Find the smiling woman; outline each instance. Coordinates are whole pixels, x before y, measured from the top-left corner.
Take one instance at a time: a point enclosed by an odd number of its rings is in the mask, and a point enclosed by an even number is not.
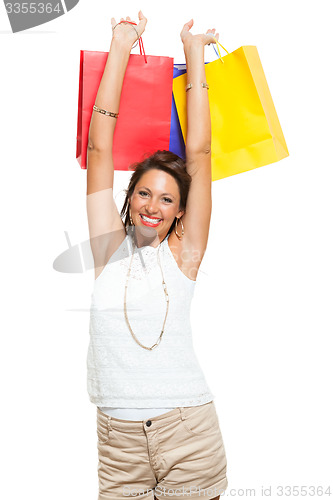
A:
[[[126,193],[124,204],[119,214],[113,198],[113,137],[118,113],[123,80],[132,46],[144,31],[147,21],[140,10],[137,26],[129,17],[117,23],[112,17],[113,39],[90,123],[87,174],[87,208],[90,238],[96,272],[90,318],[90,340],[87,359],[87,386],[90,399],[97,407],[97,429],[99,460],[99,500],[121,500],[126,488],[145,493],[141,498],[162,498],[161,487],[168,490],[168,498],[200,498],[217,499],[227,486],[225,449],[211,392],[194,351],[190,319],[190,311],[198,270],[206,249],[211,215],[211,160],[210,149],[211,135],[209,101],[204,66],[204,45],[214,42],[215,30],[208,30],[206,34],[192,35],[193,19],[185,24],[181,32],[190,89],[187,93],[187,116],[186,161],[169,151],[158,151],[141,162],[129,167],[133,172]],[[195,492],[193,478],[199,478],[200,491]]]
[[[141,224],[156,228],[158,228],[157,232],[158,240],[154,244],[158,244],[167,234],[171,234],[175,227],[178,219],[185,213],[187,200],[192,178],[186,170],[186,165],[183,159],[169,151],[158,151],[142,162],[137,163],[130,168],[135,171],[131,177],[126,193],[124,204],[120,214],[122,218],[125,218],[125,226]],[[149,221],[145,221],[143,215],[151,219],[157,219],[162,220],[163,224],[157,224]]]

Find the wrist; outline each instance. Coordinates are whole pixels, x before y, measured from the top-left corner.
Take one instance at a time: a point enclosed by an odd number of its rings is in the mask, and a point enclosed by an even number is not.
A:
[[[130,53],[133,45],[133,43],[126,40],[121,39],[116,36],[113,36],[111,42],[110,47],[110,51],[112,47],[118,51],[121,51],[126,53]]]
[[[185,53],[196,52],[203,52],[204,50],[204,45],[205,45],[201,39],[197,38],[191,38],[193,39],[185,40],[183,44],[184,50]]]

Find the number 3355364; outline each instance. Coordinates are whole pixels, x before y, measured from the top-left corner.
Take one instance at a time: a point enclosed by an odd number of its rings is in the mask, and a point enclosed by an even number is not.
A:
[[[19,14],[19,13],[24,14],[28,13],[32,14],[37,13],[51,13],[54,11],[59,13],[63,12],[59,2],[54,6],[50,3],[45,3],[41,2],[37,3],[28,3],[26,2],[21,4],[16,2],[16,3],[5,3],[6,9],[8,14],[14,13]]]

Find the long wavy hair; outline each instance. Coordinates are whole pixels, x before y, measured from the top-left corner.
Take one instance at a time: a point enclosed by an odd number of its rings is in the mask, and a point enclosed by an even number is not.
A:
[[[125,191],[126,195],[124,203],[120,213],[121,218],[125,218],[123,221],[126,232],[130,222],[129,212],[130,208],[129,200],[133,193],[136,185],[144,173],[152,169],[160,169],[171,175],[176,180],[180,194],[179,211],[186,211],[186,204],[191,182],[191,176],[186,170],[186,163],[181,157],[167,150],[159,150],[142,161],[132,164],[129,168],[129,170],[135,170],[130,179],[128,187]],[[174,228],[176,221],[176,216],[175,218],[167,234],[170,234]]]

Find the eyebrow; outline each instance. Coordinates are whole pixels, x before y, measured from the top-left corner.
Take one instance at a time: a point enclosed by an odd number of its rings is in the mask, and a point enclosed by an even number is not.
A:
[[[162,196],[167,195],[175,199],[175,197],[170,193],[162,193]],[[151,193],[151,191],[148,187],[144,186],[142,186],[137,189],[141,189],[143,188],[147,190]]]

